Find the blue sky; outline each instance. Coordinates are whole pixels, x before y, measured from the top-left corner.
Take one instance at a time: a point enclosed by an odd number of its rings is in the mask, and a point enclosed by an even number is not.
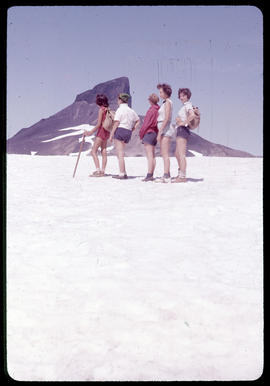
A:
[[[178,87],[189,87],[192,92],[192,102],[200,107],[202,116],[199,135],[209,140],[262,156],[263,138],[263,17],[259,8],[251,6],[92,6],[34,6],[11,7],[8,11],[7,52],[7,137],[12,136],[23,127],[27,127],[57,112],[73,102],[77,94],[89,89],[101,82],[122,76],[129,76],[134,109],[140,114],[144,114],[148,108],[147,98],[150,93],[157,92],[156,86],[159,81],[169,83],[173,89],[174,114],[180,107],[180,102],[177,98]]]

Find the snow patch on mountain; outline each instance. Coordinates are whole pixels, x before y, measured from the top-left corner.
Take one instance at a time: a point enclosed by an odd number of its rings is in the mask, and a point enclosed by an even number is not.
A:
[[[81,125],[70,127],[60,129],[57,131],[64,131],[73,130],[77,131],[84,130],[89,130],[95,126],[88,124],[81,124]]]
[[[191,152],[194,156],[203,157],[203,154],[195,151],[194,150],[190,150],[189,148],[189,152]]]
[[[76,135],[81,134],[83,134],[85,130],[90,130],[95,126],[93,125],[85,124],[70,128],[66,128],[58,130],[58,131],[63,130],[73,130],[76,132],[73,132],[54,137],[48,140],[44,140],[41,142],[49,142],[53,141],[67,137]],[[86,141],[89,142],[91,141]]]

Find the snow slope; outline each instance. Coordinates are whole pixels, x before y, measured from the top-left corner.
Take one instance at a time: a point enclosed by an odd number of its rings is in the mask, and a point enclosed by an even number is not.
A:
[[[146,159],[130,157],[126,159],[128,175],[135,177],[123,182],[109,177],[89,179],[88,174],[94,169],[91,157],[82,156],[78,166],[76,177],[71,179],[77,157],[8,155],[7,166],[7,355],[9,376],[21,381],[154,380],[251,380],[260,376],[263,367],[262,230],[262,158],[192,157],[188,159],[189,182],[185,184],[166,184],[144,183],[140,181],[146,170]],[[118,172],[116,157],[109,157],[107,173]],[[157,158],[157,176],[162,174],[162,158]],[[176,174],[177,166],[172,158],[172,174]]]
[[[197,152],[193,150],[188,150],[195,156],[201,157],[204,155],[201,153]]]
[[[63,134],[49,139],[48,140],[44,140],[41,142],[50,142],[67,137],[72,136],[78,135],[79,134],[83,134],[85,130],[90,130],[95,127],[94,125],[84,124],[76,126],[60,129],[57,131],[68,131],[73,130],[73,132],[67,134]],[[88,138],[90,137],[86,137],[86,141]]]
[[[73,132],[67,134],[63,134],[52,138],[48,140],[44,140],[41,142],[50,142],[67,137],[72,136],[78,135],[79,134],[83,134],[85,130],[91,131],[90,130],[95,127],[94,125],[84,124],[77,126],[59,129],[58,131],[68,131],[73,130]],[[93,145],[95,137],[95,132],[93,135],[85,137],[85,142],[89,142],[92,146]],[[89,155],[89,149],[85,150],[87,151],[81,151],[82,155]],[[107,150],[108,154],[113,148],[113,146],[107,146]],[[76,156],[79,154],[77,153],[71,153],[68,155],[72,156]],[[34,154],[38,152],[33,151],[32,150],[31,155],[36,155]],[[79,144],[82,140],[81,136],[78,140]]]

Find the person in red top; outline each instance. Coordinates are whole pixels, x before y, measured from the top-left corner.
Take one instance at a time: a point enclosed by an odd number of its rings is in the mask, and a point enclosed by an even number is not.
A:
[[[146,155],[148,163],[148,172],[146,176],[142,181],[153,181],[154,179],[153,175],[156,164],[155,153],[155,147],[157,143],[157,139],[158,131],[157,125],[158,111],[160,106],[158,105],[159,97],[154,93],[149,96],[148,99],[151,105],[147,112],[140,130],[139,134],[143,144],[144,144]]]
[[[91,174],[90,176],[100,177],[105,175],[105,170],[107,162],[107,153],[106,149],[107,145],[107,141],[110,135],[110,132],[104,129],[102,125],[106,117],[106,113],[109,106],[108,99],[106,95],[102,94],[97,94],[96,99],[96,103],[100,108],[98,114],[98,119],[97,123],[95,127],[89,131],[85,131],[84,134],[85,136],[89,136],[93,134],[97,129],[96,137],[90,154],[92,155],[96,167],[96,171]],[[100,171],[100,165],[98,157],[98,150],[101,146],[102,164],[102,168]]]

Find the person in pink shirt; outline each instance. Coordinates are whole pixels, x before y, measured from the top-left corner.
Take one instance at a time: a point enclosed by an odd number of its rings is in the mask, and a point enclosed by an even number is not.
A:
[[[96,131],[97,131],[94,143],[92,149],[90,153],[92,156],[97,170],[88,176],[92,177],[100,177],[105,176],[105,170],[107,163],[107,153],[106,149],[107,145],[107,141],[110,135],[110,132],[105,130],[102,125],[106,117],[106,115],[109,105],[107,96],[103,94],[97,94],[96,99],[96,104],[99,106],[98,119],[96,126],[89,131],[85,130],[84,133],[85,136],[90,136]],[[98,151],[99,147],[101,148],[102,162],[102,169],[100,169],[100,165],[98,157]]]
[[[148,99],[151,105],[147,112],[142,126],[141,127],[139,135],[141,140],[144,145],[147,159],[148,163],[148,172],[146,176],[142,181],[153,181],[154,177],[153,176],[156,164],[155,153],[155,147],[157,143],[158,128],[157,125],[158,111],[160,106],[158,105],[159,97],[154,93],[149,96]]]

